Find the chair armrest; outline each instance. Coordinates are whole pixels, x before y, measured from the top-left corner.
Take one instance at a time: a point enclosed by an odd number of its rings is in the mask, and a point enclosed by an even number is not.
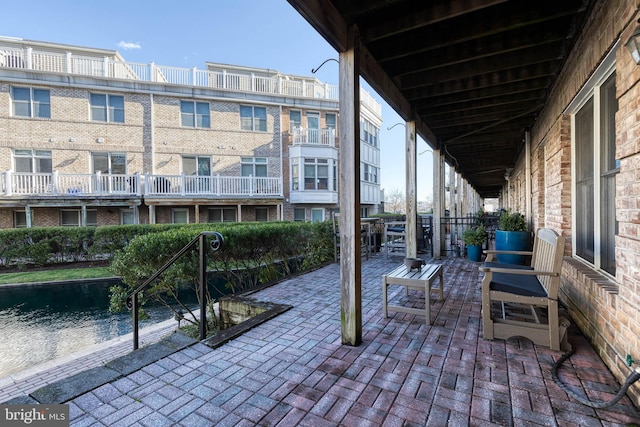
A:
[[[492,273],[503,273],[519,275],[540,275],[553,276],[557,276],[561,273],[555,272],[537,270],[521,269],[502,268],[488,267],[480,266],[479,270],[485,273],[491,272]]]
[[[487,255],[490,254],[494,255],[497,254],[507,254],[531,256],[534,253],[531,251],[518,251],[498,250],[484,250],[483,253]]]
[[[496,255],[503,254],[517,255],[532,256],[534,252],[530,251],[518,251],[496,250],[484,250],[483,252],[486,256],[486,261],[490,262],[494,260]]]

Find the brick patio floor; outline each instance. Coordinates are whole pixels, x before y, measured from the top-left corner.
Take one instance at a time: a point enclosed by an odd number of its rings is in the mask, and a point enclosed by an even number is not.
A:
[[[378,255],[363,261],[362,305],[363,317],[363,343],[357,347],[341,345],[340,316],[339,264],[333,264],[283,282],[252,295],[256,299],[291,305],[292,309],[216,349],[197,343],[68,401],[73,426],[284,426],[446,426],[626,426],[640,423],[640,413],[627,397],[609,408],[596,410],[581,404],[566,395],[551,379],[551,365],[562,354],[531,344],[528,340],[488,341],[481,339],[479,272],[476,264],[460,258],[444,258],[445,301],[438,301],[432,293],[431,326],[427,326],[422,316],[391,312],[388,320],[382,317],[381,275],[402,262],[402,257]],[[609,400],[620,387],[584,337],[572,328],[569,340],[577,351],[560,369],[560,376],[580,394],[592,399]],[[421,294],[410,290],[409,301],[419,304]],[[396,286],[393,298],[405,299],[404,292]]]

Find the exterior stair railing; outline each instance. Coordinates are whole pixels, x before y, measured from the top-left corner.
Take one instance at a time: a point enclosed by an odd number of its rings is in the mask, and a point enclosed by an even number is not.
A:
[[[139,311],[138,294],[147,286],[154,281],[178,259],[195,245],[199,244],[199,295],[200,311],[199,334],[200,341],[206,339],[206,295],[207,281],[205,240],[208,235],[212,237],[210,244],[211,249],[215,252],[222,248],[224,244],[224,238],[220,233],[212,231],[206,231],[200,233],[190,242],[179,251],[156,272],[127,296],[126,305],[132,311],[133,323],[133,349],[137,350],[139,346]]]

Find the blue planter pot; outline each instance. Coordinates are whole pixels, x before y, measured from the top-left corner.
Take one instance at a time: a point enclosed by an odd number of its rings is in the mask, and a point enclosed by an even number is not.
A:
[[[531,234],[527,231],[510,231],[496,230],[495,241],[496,250],[523,251],[531,250]],[[519,255],[509,255],[503,254],[497,256],[500,263],[505,263],[523,265],[526,263],[528,257]]]
[[[467,252],[469,260],[476,262],[478,262],[481,260],[482,248],[480,245],[467,245]]]

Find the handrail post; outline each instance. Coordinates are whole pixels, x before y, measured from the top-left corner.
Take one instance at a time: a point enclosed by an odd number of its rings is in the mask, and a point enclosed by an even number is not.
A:
[[[206,338],[207,323],[206,310],[206,289],[207,285],[206,262],[205,238],[206,236],[203,232],[199,236],[200,273],[200,284],[199,288],[200,308],[200,322],[199,326],[200,338],[201,341]]]
[[[133,312],[133,350],[137,350],[139,347],[139,335],[138,320],[139,322],[138,313],[138,294],[134,292],[132,308]]]
[[[206,260],[207,250],[205,249],[206,237],[211,235],[210,249],[215,253],[224,246],[224,238],[219,232],[213,232],[205,231],[200,233],[179,251],[155,273],[126,297],[126,303],[127,307],[133,310],[133,350],[138,349],[138,293],[155,280],[179,258],[197,243],[199,243],[200,269],[200,284],[198,292],[200,297],[200,340],[206,339],[206,292],[207,281]]]

